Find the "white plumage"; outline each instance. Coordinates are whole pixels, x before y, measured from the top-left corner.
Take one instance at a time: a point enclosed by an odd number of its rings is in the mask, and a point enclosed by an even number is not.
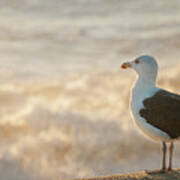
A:
[[[144,75],[144,71],[142,71],[142,72],[138,74],[138,78],[132,90],[131,99],[131,109],[132,115],[136,123],[141,130],[148,136],[155,140],[164,141],[169,141],[170,137],[166,133],[155,127],[146,122],[146,120],[140,116],[139,111],[144,108],[144,104],[143,103],[144,99],[151,97],[157,92],[161,89],[159,88],[157,88],[155,83],[156,82],[152,80],[152,74],[147,75],[143,76]],[[150,80],[153,83],[149,83]],[[154,68],[156,68],[155,66]],[[152,71],[153,73],[153,70]]]

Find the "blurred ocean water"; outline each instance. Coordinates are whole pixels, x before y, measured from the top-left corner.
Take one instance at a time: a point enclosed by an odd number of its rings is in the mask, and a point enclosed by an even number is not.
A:
[[[158,168],[160,160],[160,149],[159,144],[145,138],[137,129],[129,114],[129,98],[130,88],[135,79],[135,75],[132,71],[126,72],[120,70],[120,64],[142,54],[153,54],[158,60],[160,67],[158,84],[162,87],[178,93],[180,92],[180,85],[179,81],[180,73],[180,39],[180,2],[167,0],[153,1],[90,0],[92,1],[83,0],[49,1],[45,0],[7,1],[1,0],[0,5],[0,52],[1,56],[0,65],[0,145],[0,170],[2,179],[11,180],[15,178],[19,180],[36,179],[49,180],[61,178],[86,177],[116,173],[144,170],[144,168]],[[178,145],[175,153],[174,166],[179,167],[180,154]]]
[[[126,1],[112,0],[111,2],[107,0],[95,0],[90,2],[85,0],[50,1],[34,0],[18,1],[20,0],[8,1],[0,1],[1,26],[0,35],[1,40],[0,44],[1,60],[0,65],[14,74],[18,74],[22,77],[30,75],[35,77],[40,76],[51,76],[53,75],[60,76],[62,72],[65,73],[73,71],[85,71],[88,69],[116,69],[123,60],[131,59],[135,56],[146,53],[152,54],[158,58],[160,63],[164,66],[169,60],[172,64],[177,63],[180,55],[179,50],[180,11],[179,13],[180,3],[178,0],[171,2],[167,0],[153,1],[130,0]]]

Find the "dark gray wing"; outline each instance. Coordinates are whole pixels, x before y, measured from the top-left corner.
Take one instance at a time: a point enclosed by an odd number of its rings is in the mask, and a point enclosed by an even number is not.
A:
[[[159,90],[155,95],[150,98],[145,99],[143,102],[145,108],[140,110],[139,114],[140,112],[141,117],[145,118],[147,122],[160,129],[165,132],[172,138],[176,138],[180,137],[180,95],[175,94],[164,90]]]

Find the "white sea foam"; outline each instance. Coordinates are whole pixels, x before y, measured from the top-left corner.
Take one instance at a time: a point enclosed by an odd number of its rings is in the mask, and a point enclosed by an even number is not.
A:
[[[2,168],[7,165],[13,168],[16,163],[23,170],[14,169],[12,173],[22,173],[22,179],[28,178],[32,179],[37,177],[43,179],[50,179],[58,177],[79,177],[141,170],[145,167],[147,168],[158,167],[159,144],[151,143],[138,132],[134,123],[131,119],[129,113],[129,102],[128,104],[130,86],[134,78],[132,74],[128,75],[124,72],[108,71],[98,71],[100,72],[73,73],[63,78],[51,81],[25,82],[20,81],[16,92],[16,85],[17,81],[13,81],[2,84],[1,88],[4,89],[0,93],[1,101],[1,105],[5,110],[0,111],[2,119],[0,123],[1,133],[0,131],[1,143],[0,151],[2,162]],[[178,90],[178,73],[173,73],[174,69],[179,68],[179,66],[168,70],[172,76],[166,75],[167,69],[161,70],[159,84],[174,91]],[[13,91],[9,90],[5,91],[5,87],[9,87],[9,83],[14,87]],[[177,151],[176,156],[175,164],[177,164],[179,154]],[[3,98],[10,99],[5,105]],[[4,176],[9,176],[4,170]],[[6,91],[6,96],[3,95]],[[5,162],[7,158],[8,163]]]

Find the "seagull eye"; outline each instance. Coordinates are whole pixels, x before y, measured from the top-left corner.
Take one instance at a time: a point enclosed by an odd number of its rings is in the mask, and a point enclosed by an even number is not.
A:
[[[139,60],[135,60],[135,63],[138,64],[141,62]]]

